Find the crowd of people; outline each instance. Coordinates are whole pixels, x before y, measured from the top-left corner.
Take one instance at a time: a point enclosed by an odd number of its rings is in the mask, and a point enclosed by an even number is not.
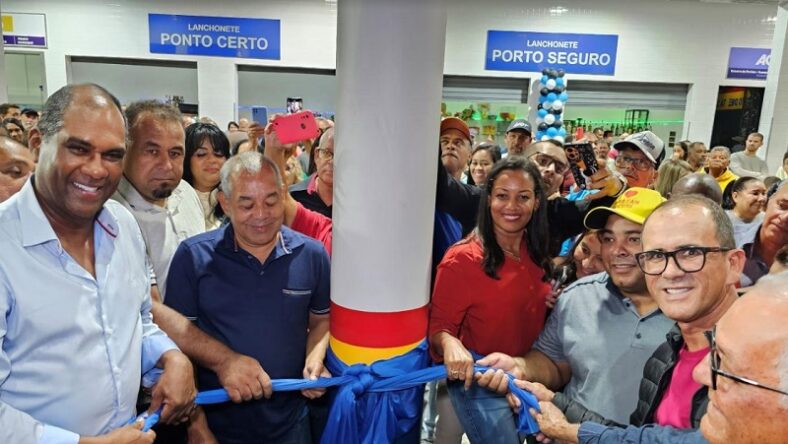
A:
[[[331,377],[325,363],[329,337],[335,127],[333,120],[318,118],[319,138],[283,145],[272,127],[242,119],[222,129],[209,119],[184,117],[176,108],[153,100],[123,105],[101,85],[64,86],[47,99],[41,114],[9,104],[0,105],[0,227],[4,248],[0,270],[0,442],[35,443],[189,442],[194,443],[319,443],[329,407],[325,390],[273,393],[271,379]],[[757,155],[764,136],[750,133],[743,151],[678,141],[669,157],[664,141],[648,130],[616,139],[602,128],[565,142],[591,143],[599,168],[577,185],[563,143],[534,140],[530,122],[521,118],[510,123],[501,147],[487,140],[476,143],[466,122],[450,116],[440,122],[433,246],[433,281],[427,338],[433,363],[446,365],[446,380],[428,386],[423,425],[426,440],[457,444],[465,434],[472,443],[521,443],[517,399],[508,394],[509,377],[539,398],[540,411],[530,411],[542,430],[536,440],[591,443],[638,442],[781,443],[788,432],[788,387],[788,152],[775,178]],[[194,401],[197,390],[224,388],[233,402],[197,408]],[[161,409],[161,425],[145,432],[134,414]],[[492,368],[484,373],[474,372],[474,364]]]

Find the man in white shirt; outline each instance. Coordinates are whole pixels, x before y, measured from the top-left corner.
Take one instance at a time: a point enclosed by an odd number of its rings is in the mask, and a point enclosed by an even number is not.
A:
[[[172,257],[181,241],[206,231],[200,200],[193,188],[182,179],[185,148],[185,135],[181,122],[180,112],[171,106],[155,101],[139,101],[131,104],[126,110],[129,129],[128,152],[124,164],[123,177],[113,198],[130,210],[139,225],[143,235],[161,299],[165,297],[166,280]]]

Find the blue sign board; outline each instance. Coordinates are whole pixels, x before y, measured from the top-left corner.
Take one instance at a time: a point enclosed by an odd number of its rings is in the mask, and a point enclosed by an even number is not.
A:
[[[187,16],[175,15],[149,14],[150,53],[217,56],[228,57],[269,59],[280,60],[280,20],[221,17]]]
[[[618,35],[571,34],[504,31],[488,30],[485,70],[538,72],[545,68],[564,69],[566,73],[601,75],[614,75],[615,71]]]
[[[731,47],[729,55],[727,77],[730,78],[756,79],[766,79],[770,62],[771,53],[770,49],[761,48]]]

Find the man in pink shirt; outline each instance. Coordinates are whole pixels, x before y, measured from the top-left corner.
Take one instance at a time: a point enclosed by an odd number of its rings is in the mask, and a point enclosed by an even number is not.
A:
[[[667,341],[656,350],[644,367],[637,405],[630,418],[630,424],[637,426],[653,423],[681,428],[698,428],[708,402],[708,388],[692,380],[692,371],[709,352],[709,344],[704,333],[710,330],[738,298],[735,286],[745,263],[744,251],[735,248],[732,226],[719,205],[703,196],[685,195],[673,198],[660,206],[645,221],[642,237],[643,252],[636,254],[638,264],[645,274],[649,291],[665,315],[677,323],[667,336]],[[528,385],[542,401],[551,401],[562,410],[570,423],[590,422],[622,426],[606,419],[559,393],[554,394],[538,384]],[[568,422],[556,420],[555,430],[548,430],[546,435],[562,440],[561,431],[572,430]],[[489,372],[476,376],[493,388],[499,387],[499,374]],[[554,437],[550,432],[559,432]]]

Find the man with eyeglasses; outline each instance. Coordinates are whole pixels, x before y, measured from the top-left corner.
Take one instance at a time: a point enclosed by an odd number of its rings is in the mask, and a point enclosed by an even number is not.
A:
[[[643,221],[664,200],[657,191],[634,187],[626,191],[609,207],[598,207],[587,214],[585,222],[587,228],[600,230],[601,254],[606,273],[595,274],[579,280],[564,290],[533,349],[523,357],[514,358],[500,353],[493,353],[479,361],[480,365],[491,366],[512,373],[520,379],[542,383],[553,390],[562,389],[566,400],[572,399],[617,422],[626,423],[630,413],[636,406],[641,369],[657,347],[663,342],[673,322],[664,316],[647,290],[643,273],[638,267],[634,256],[641,251],[641,234]],[[505,392],[505,384],[500,384],[503,373],[488,372],[477,376],[479,385]]]
[[[289,191],[291,196],[304,207],[330,218],[332,218],[333,191],[334,153],[334,127],[328,127],[320,137],[317,147],[312,151],[315,165],[315,172],[309,178],[290,187]]]
[[[782,444],[788,435],[788,365],[788,271],[763,278],[747,295],[735,301],[712,329],[704,332],[710,353],[692,370],[694,380],[708,389],[708,408],[701,420],[699,430],[683,430],[653,424],[623,428],[602,426],[590,423],[568,424],[562,414],[552,403],[541,400],[539,413],[531,409],[543,432],[538,438],[543,441],[548,436],[570,443],[593,444],[658,444],[662,443],[683,444],[756,444]],[[515,381],[518,386],[536,391],[539,396],[539,387],[524,381]]]
[[[653,188],[658,178],[658,169],[665,155],[664,142],[651,131],[643,131],[629,136],[623,140],[616,142],[613,146],[619,153],[615,160],[615,164],[617,171],[626,177],[628,186],[633,187]]]
[[[667,341],[658,348],[645,364],[639,390],[639,401],[628,422],[636,427],[652,423],[681,429],[698,429],[708,401],[706,388],[692,379],[692,371],[709,352],[709,344],[704,335],[715,324],[737,299],[736,286],[745,260],[743,251],[735,248],[732,225],[719,205],[705,197],[686,195],[673,198],[656,209],[647,219],[644,225],[642,242],[644,251],[634,255],[639,267],[644,273],[649,292],[665,315],[677,323],[667,336]],[[541,387],[535,387],[542,401],[551,401],[567,415],[569,421],[584,423],[573,427],[565,422],[556,427],[549,426],[543,433],[558,439],[568,439],[567,435],[591,437],[604,435],[610,425],[624,427],[593,412],[574,402],[567,403],[563,394],[553,394]],[[685,227],[679,231],[674,230],[677,225]]]

